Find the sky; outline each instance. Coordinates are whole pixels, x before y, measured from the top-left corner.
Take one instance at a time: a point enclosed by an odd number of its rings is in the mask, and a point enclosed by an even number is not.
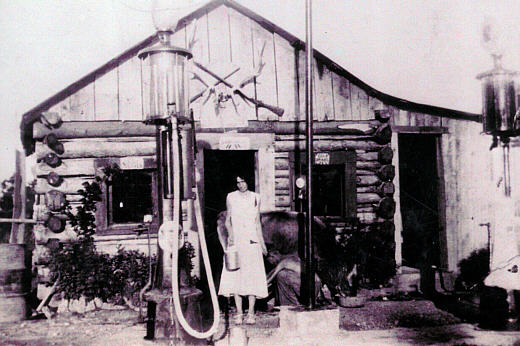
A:
[[[439,0],[435,1],[411,0],[313,0],[313,46],[369,85],[385,93],[412,101],[465,111],[479,113],[481,109],[481,90],[476,75],[492,68],[492,60],[482,43],[482,28],[485,23],[492,24],[503,50],[503,66],[509,69],[520,71],[520,0]],[[14,151],[21,148],[19,129],[21,115],[44,100],[155,32],[150,12],[151,0],[0,0],[0,99],[2,124],[0,128],[0,156],[3,160],[0,170],[0,180],[9,177],[14,171]],[[304,0],[236,0],[240,3],[301,39],[305,39]]]

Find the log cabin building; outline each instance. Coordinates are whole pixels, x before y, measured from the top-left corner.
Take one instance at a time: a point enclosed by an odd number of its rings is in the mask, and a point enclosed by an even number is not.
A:
[[[320,216],[340,234],[357,222],[361,228],[380,233],[387,251],[393,253],[398,271],[403,267],[417,267],[422,252],[427,251],[439,267],[449,272],[456,272],[459,261],[488,240],[479,225],[479,216],[489,205],[472,194],[481,188],[479,178],[490,174],[487,170],[471,164],[488,147],[473,138],[480,133],[479,115],[408,101],[377,91],[319,52],[314,51],[314,214]],[[215,225],[217,212],[225,209],[225,195],[234,188],[233,174],[239,172],[249,179],[251,189],[261,194],[262,210],[298,210],[298,194],[294,179],[305,173],[304,43],[286,31],[233,1],[214,0],[181,19],[172,37],[173,44],[191,50],[197,63],[190,86],[196,129],[197,180],[207,225]],[[105,187],[97,213],[97,241],[100,248],[113,252],[117,245],[146,250],[146,234],[135,235],[143,226],[143,216],[151,213],[156,231],[159,202],[154,193],[157,182],[155,127],[145,124],[144,104],[149,101],[141,86],[147,68],[137,56],[141,50],[157,42],[154,34],[25,113],[20,127],[26,155],[36,155],[37,193],[42,206],[49,191],[60,191],[74,205],[83,182],[93,180],[107,164],[116,164],[124,171],[122,180]],[[36,229],[39,245],[52,238],[65,239],[70,231],[55,233],[42,226]],[[239,90],[246,97],[231,97],[226,88]],[[48,121],[48,116],[59,115],[59,121]]]

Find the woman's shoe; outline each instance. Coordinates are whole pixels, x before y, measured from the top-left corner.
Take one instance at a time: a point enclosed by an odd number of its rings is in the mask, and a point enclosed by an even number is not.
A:
[[[243,320],[243,318],[242,314],[238,314],[234,316],[233,320],[234,324],[238,325],[242,324]]]
[[[255,316],[253,315],[248,315],[245,320],[245,323],[250,325],[255,324],[256,320],[255,322]]]

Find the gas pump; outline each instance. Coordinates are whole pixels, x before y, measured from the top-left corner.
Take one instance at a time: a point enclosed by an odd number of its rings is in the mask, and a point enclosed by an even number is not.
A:
[[[170,45],[171,30],[158,31],[159,43],[139,53],[139,58],[143,60],[143,68],[149,71],[149,80],[143,75],[143,91],[149,98],[149,105],[144,105],[145,111],[146,123],[152,126],[156,126],[157,164],[159,175],[158,193],[161,204],[161,224],[158,233],[160,276],[157,287],[146,295],[149,303],[148,320],[154,322],[148,325],[147,338],[154,338],[155,330],[149,331],[158,323],[157,319],[168,319],[172,325],[178,322],[189,335],[201,339],[208,338],[216,332],[219,322],[220,314],[216,291],[214,286],[206,243],[199,196],[195,181],[195,158],[194,154],[195,138],[194,120],[189,105],[189,92],[187,67],[192,55],[190,51]],[[194,295],[193,291],[181,293],[179,287],[178,252],[185,235],[192,231],[196,225],[213,308],[213,323],[207,331],[196,330],[188,322],[182,312],[181,305],[181,296]],[[165,310],[171,313],[165,317],[152,316]],[[183,224],[183,208],[188,216]],[[193,226],[193,215],[196,221]]]

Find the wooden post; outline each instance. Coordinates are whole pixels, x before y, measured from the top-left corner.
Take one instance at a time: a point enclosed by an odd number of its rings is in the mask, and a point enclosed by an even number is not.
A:
[[[13,199],[13,219],[26,219],[26,191],[25,182],[25,157],[23,153],[17,150],[15,155],[16,165]],[[13,222],[12,224],[10,238],[10,243],[15,244],[23,244],[25,241],[24,237],[25,229],[25,224]]]

